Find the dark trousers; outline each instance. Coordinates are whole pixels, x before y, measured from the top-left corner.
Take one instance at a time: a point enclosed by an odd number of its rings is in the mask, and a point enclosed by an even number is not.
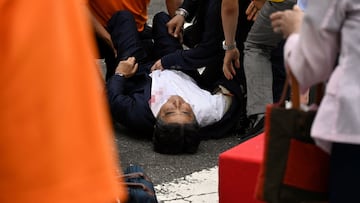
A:
[[[155,15],[153,19],[153,28],[154,44],[154,48],[156,56],[158,59],[168,54],[175,52],[176,50],[183,49],[182,45],[180,43],[179,39],[176,38],[171,36],[168,32],[167,28],[166,23],[171,19],[169,15],[164,12],[160,12]]]
[[[120,60],[124,60],[131,56],[135,56],[137,63],[144,63],[149,61],[152,59],[153,45],[152,32],[152,28],[146,24],[143,31],[139,32],[137,30],[136,23],[134,18],[130,11],[120,11],[114,14],[107,24],[107,29],[110,34],[115,47],[117,51],[117,58],[115,59],[113,52],[109,46],[103,42],[103,40],[98,37],[97,38],[98,45],[101,57],[104,58],[107,65],[106,79],[112,76],[115,72],[116,67]]]
[[[359,184],[360,182],[360,145],[344,144],[338,143],[334,143],[332,149],[330,160],[330,199],[329,203],[356,203],[360,202],[360,196],[358,193],[360,190]]]
[[[273,88],[272,86],[273,92],[273,102],[275,103],[279,101],[282,93],[286,78],[286,73],[285,69],[283,51],[284,53],[283,47],[284,49],[285,40],[282,40],[274,50],[272,50],[271,55],[271,59],[273,80]],[[288,99],[289,94],[289,92],[287,97]]]

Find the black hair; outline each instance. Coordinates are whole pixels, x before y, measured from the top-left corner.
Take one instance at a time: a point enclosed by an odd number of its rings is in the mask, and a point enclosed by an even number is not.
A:
[[[168,154],[191,153],[195,153],[197,150],[200,143],[200,138],[198,132],[199,126],[195,118],[192,123],[181,124],[177,123],[165,123],[161,118],[157,117],[153,135],[153,139],[154,151],[164,154]]]

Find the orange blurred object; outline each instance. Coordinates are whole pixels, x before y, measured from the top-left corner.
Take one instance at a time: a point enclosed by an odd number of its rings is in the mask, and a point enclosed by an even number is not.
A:
[[[113,134],[99,70],[95,63],[95,48],[90,27],[84,7],[88,2],[68,0],[55,1],[49,0],[28,1],[22,0],[0,0],[0,142],[0,203],[22,203],[26,202],[47,203],[112,203],[119,196],[121,201],[125,201],[127,193],[124,187],[118,183],[119,162],[113,140]]]
[[[148,18],[147,12],[149,4],[150,4],[150,0],[121,0],[123,1],[115,0],[89,0],[89,6],[92,11],[99,22],[105,27],[106,27],[107,23],[113,15],[116,12],[122,10],[127,10],[131,12],[134,16],[137,26],[138,31],[141,32],[144,28],[144,24],[147,22]]]

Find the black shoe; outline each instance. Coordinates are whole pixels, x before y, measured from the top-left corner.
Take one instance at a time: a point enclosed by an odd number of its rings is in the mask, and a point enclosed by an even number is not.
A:
[[[241,139],[243,137],[245,137],[247,130],[249,126],[249,120],[247,116],[245,115],[243,116],[241,116],[240,119],[239,119],[235,129],[235,133],[237,137]]]
[[[246,130],[245,136],[242,137],[242,139],[248,139],[257,135],[258,135],[264,131],[264,114],[256,114],[248,117],[249,121],[249,125],[247,129]]]

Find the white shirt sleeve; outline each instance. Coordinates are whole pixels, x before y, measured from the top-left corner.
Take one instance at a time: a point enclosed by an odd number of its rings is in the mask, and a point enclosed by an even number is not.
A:
[[[324,26],[329,20],[329,18],[334,18],[331,15],[335,0],[318,0],[316,1],[309,1],[307,11],[305,14],[302,26],[299,34],[292,34],[288,39],[285,45],[285,62],[299,82],[300,87],[302,92],[317,83],[327,80],[330,76],[334,68],[338,51],[339,49],[337,39],[338,41],[338,33],[325,28]]]

